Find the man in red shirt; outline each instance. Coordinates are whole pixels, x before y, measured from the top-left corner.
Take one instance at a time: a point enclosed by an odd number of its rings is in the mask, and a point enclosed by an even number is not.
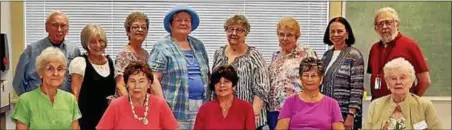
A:
[[[375,16],[374,23],[374,30],[378,33],[380,40],[372,45],[369,55],[368,69],[367,71],[371,76],[370,85],[371,83],[371,88],[372,100],[388,95],[390,92],[387,87],[384,78],[383,68],[385,64],[395,58],[402,57],[409,61],[415,69],[416,77],[417,81],[409,91],[419,96],[425,95],[424,94],[431,83],[427,64],[424,57],[419,47],[416,42],[400,33],[399,30],[400,21],[397,12],[393,8],[389,7],[385,7],[378,10]]]

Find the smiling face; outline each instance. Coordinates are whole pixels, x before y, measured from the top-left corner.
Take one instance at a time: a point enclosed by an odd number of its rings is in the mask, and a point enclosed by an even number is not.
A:
[[[231,25],[226,28],[227,37],[228,43],[232,45],[236,45],[240,44],[245,43],[246,37],[246,31],[241,25],[233,24],[235,25]]]
[[[130,31],[127,33],[130,38],[131,42],[132,41],[137,41],[137,43],[141,43],[145,40],[148,33],[148,29],[146,21],[142,19],[138,19],[132,23],[130,27]],[[136,42],[132,42],[134,43]]]
[[[191,16],[188,12],[183,11],[181,12],[175,13],[173,16],[171,24],[171,34],[179,34],[188,35],[191,31],[192,27]]]
[[[339,47],[340,46],[344,46],[346,44],[345,41],[348,36],[348,33],[344,25],[345,24],[343,24],[339,22],[334,22],[330,24],[330,28],[329,32],[330,36],[330,40],[334,45],[335,46]]]
[[[394,19],[394,15],[392,13],[388,12],[381,12],[376,16],[375,25],[375,29],[379,36],[382,42],[386,43],[392,41],[396,36],[398,31],[399,23],[398,21]]]
[[[151,82],[147,76],[141,71],[138,72],[138,73],[130,75],[127,82],[128,91],[132,99],[140,99],[144,98],[145,95],[146,97],[147,90],[150,88]]]
[[[93,37],[89,37],[88,44],[88,51],[89,55],[94,55],[99,56],[104,54],[106,45],[105,41],[100,38],[101,37],[95,36]]]
[[[232,81],[223,77],[221,77],[220,81],[215,84],[215,92],[217,97],[224,97],[229,96],[233,94],[233,85]]]
[[[315,91],[319,91],[320,84],[321,84],[323,79],[323,75],[320,75],[317,67],[313,66],[315,67],[310,67],[312,68],[307,71],[302,73],[302,75],[300,77],[302,85],[304,90]]]
[[[279,44],[279,45],[283,51],[289,52],[296,48],[297,44],[297,37],[295,33],[292,29],[284,27],[281,27],[278,32]]]
[[[61,14],[55,14],[51,16],[50,16],[47,22],[46,23],[46,32],[48,32],[48,36],[51,42],[55,44],[61,44],[64,40],[65,37],[68,32],[69,28],[69,21],[67,17],[65,15]]]
[[[414,80],[408,68],[400,67],[399,68],[395,68],[385,73],[385,80],[387,84],[388,89],[391,91],[391,94],[396,95],[405,95],[409,93],[409,90],[412,85],[414,81]]]

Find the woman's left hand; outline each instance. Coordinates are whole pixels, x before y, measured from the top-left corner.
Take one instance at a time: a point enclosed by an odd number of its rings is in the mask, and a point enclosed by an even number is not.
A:
[[[354,117],[350,115],[348,115],[344,123],[345,129],[348,130],[352,130],[353,129]]]

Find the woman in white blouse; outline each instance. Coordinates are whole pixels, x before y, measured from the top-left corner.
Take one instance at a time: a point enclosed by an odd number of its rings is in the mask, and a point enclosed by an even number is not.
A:
[[[69,69],[72,81],[71,84],[72,92],[76,97],[82,116],[79,120],[81,130],[82,129],[94,129],[108,106],[108,101],[107,96],[114,95],[116,83],[114,77],[114,65],[112,61],[108,56],[104,56],[104,52],[107,45],[107,39],[104,31],[98,24],[88,24],[83,29],[80,36],[82,47],[87,51],[84,55],[74,58],[70,64]]]

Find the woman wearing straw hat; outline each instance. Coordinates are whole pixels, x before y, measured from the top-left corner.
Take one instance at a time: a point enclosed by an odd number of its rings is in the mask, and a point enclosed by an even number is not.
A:
[[[203,44],[200,40],[188,35],[198,27],[199,23],[199,17],[195,10],[187,6],[178,5],[168,11],[164,19],[164,28],[169,34],[157,42],[151,52],[149,60],[150,67],[152,68],[154,77],[161,82],[161,86],[163,90],[163,95],[170,105],[174,115],[179,122],[180,126],[179,129],[189,129],[193,128],[194,121],[198,110],[201,105],[207,98],[205,93],[207,88],[209,71],[208,62],[208,56]]]

